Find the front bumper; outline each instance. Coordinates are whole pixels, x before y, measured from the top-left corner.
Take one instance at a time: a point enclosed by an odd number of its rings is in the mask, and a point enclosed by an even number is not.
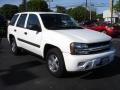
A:
[[[112,50],[102,53],[97,54],[85,55],[72,55],[68,53],[63,53],[65,65],[66,66],[66,70],[71,72],[72,71],[84,71],[94,69],[105,65],[111,63],[109,62],[113,61],[115,52],[115,49],[112,49]]]

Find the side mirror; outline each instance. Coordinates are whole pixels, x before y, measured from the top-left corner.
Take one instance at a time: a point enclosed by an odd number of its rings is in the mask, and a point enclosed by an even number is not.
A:
[[[8,26],[10,24],[10,20],[8,20],[7,23]]]

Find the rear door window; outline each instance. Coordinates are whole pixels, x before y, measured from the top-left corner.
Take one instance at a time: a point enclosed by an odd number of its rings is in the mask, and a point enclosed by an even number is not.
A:
[[[27,16],[27,14],[21,14],[21,15],[18,21],[16,26],[24,28],[25,21]]]

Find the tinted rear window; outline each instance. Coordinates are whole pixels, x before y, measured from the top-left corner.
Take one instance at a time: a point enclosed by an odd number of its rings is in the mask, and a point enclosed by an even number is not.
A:
[[[14,25],[19,15],[14,15],[12,19],[11,20],[10,25]]]
[[[19,19],[16,26],[21,27],[23,28],[24,26],[27,15],[28,14],[22,14]]]

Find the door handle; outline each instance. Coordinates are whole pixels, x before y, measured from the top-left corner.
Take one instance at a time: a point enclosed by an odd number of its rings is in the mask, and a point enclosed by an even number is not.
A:
[[[14,32],[18,31],[16,30],[15,28]]]
[[[24,32],[25,35],[27,35],[27,32]]]

